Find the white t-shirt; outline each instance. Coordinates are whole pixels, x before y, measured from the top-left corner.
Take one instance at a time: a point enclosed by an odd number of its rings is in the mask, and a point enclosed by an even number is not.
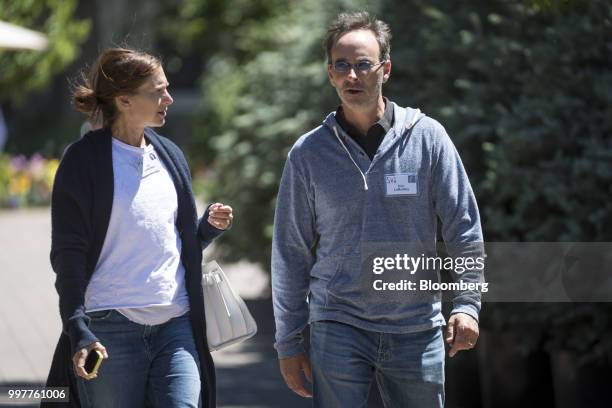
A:
[[[154,325],[163,323],[174,317],[181,316],[189,310],[188,297],[185,286],[185,271],[181,261],[181,240],[176,225],[178,202],[176,190],[171,177],[163,163],[159,160],[152,144],[142,148],[132,146],[112,138],[112,155],[114,178],[114,191],[113,204],[108,229],[98,262],[85,293],[85,307],[88,312],[115,308],[129,319],[139,324]]]

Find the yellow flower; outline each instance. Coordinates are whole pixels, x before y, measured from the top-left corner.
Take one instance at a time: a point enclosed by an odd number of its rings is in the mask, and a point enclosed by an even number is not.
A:
[[[32,182],[30,178],[24,173],[21,172],[10,178],[9,183],[9,188],[8,190],[10,195],[24,195],[28,193],[30,189]]]
[[[51,159],[47,161],[47,166],[46,164],[44,179],[50,191],[52,188],[53,183],[60,161],[57,159]]]

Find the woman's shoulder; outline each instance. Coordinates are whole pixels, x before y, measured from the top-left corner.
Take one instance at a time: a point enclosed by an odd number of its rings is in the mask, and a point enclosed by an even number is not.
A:
[[[95,170],[100,162],[97,157],[100,154],[105,155],[107,151],[110,153],[110,139],[103,129],[89,132],[66,147],[62,155],[60,164],[56,180],[61,180],[67,177],[72,181],[77,178],[82,178],[83,175]]]
[[[92,154],[97,145],[98,145],[104,141],[106,129],[99,129],[97,130],[90,131],[85,134],[79,139],[67,146],[62,157],[64,159],[72,157],[81,157],[85,155]]]

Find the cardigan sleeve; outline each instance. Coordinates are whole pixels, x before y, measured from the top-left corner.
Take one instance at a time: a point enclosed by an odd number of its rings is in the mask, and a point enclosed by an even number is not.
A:
[[[67,151],[61,162],[55,177],[52,195],[51,216],[52,220],[52,237],[50,258],[52,267],[56,274],[55,286],[59,296],[59,307],[64,332],[70,337],[71,351],[71,356],[78,350],[98,340],[88,328],[89,319],[85,313],[84,296],[87,285],[86,270],[92,235],[92,225],[90,217],[92,197],[93,193],[87,170],[84,165],[84,158],[73,144]]]
[[[206,209],[204,214],[199,221],[198,230],[198,237],[201,243],[202,249],[206,248],[213,240],[222,234],[225,230],[219,229],[212,225],[208,221],[209,213],[209,209],[212,204],[210,204]],[[231,228],[231,223],[230,226],[228,229]]]

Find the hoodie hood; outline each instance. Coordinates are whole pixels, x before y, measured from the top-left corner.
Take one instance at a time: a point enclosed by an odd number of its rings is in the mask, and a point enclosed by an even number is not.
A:
[[[407,107],[405,108],[401,107],[393,102],[388,102],[393,103],[394,111],[394,121],[393,128],[396,135],[402,136],[416,124],[420,120],[426,115],[419,110],[421,109]],[[336,119],[336,113],[335,111],[328,114],[323,123],[332,133],[335,126],[339,132],[341,128]]]

